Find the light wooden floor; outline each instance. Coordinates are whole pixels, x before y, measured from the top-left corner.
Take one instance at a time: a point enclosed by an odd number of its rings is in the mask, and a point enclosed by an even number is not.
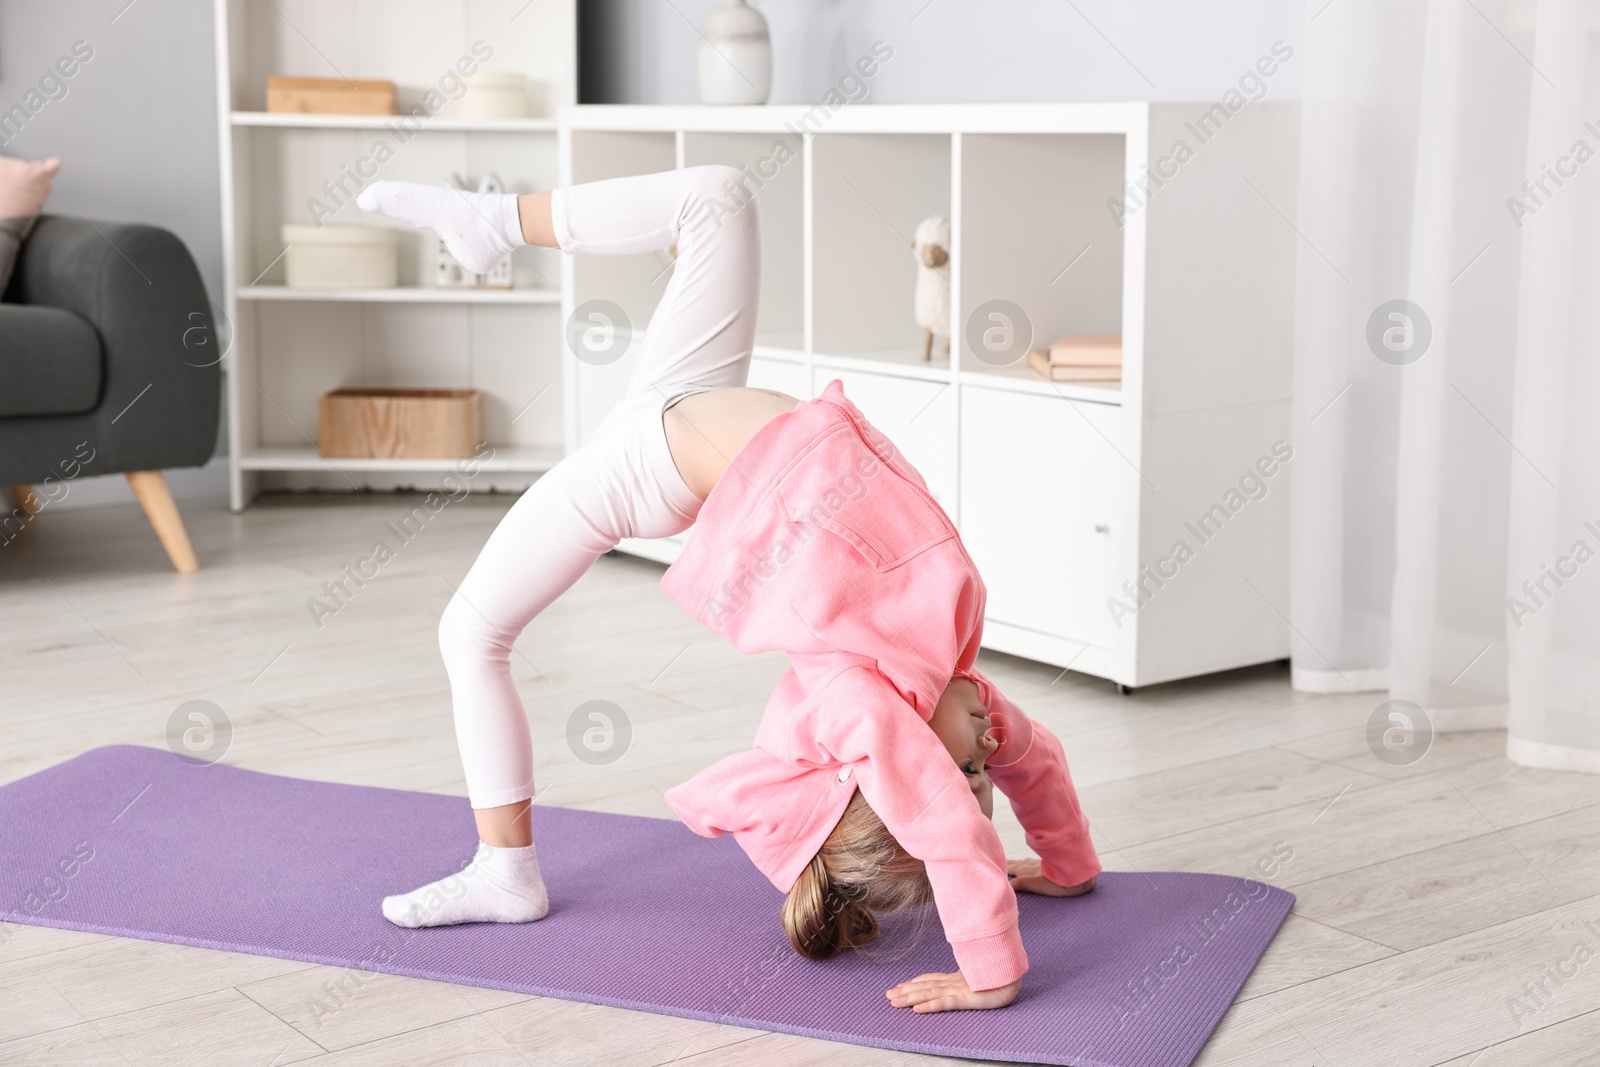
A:
[[[1272,881],[1299,894],[1295,912],[1200,1059],[1206,1065],[1533,1067],[1600,1062],[1600,778],[1537,772],[1506,763],[1501,732],[1444,736],[1417,766],[1393,769],[1368,754],[1362,728],[1379,696],[1315,697],[1291,693],[1283,669],[1262,667],[1118,698],[1108,684],[1005,656],[986,656],[983,667],[1063,739],[1108,867],[1245,873],[1276,850],[1293,854]],[[382,538],[410,497],[268,497],[244,515],[186,508],[203,572],[180,578],[133,507],[46,514],[0,554],[0,783],[110,742],[163,746],[169,713],[186,699],[212,699],[230,714],[236,735],[227,762],[265,772],[463,794],[434,629],[441,608],[509,500],[484,496],[448,507],[336,615],[315,626],[306,601]],[[0,1064],[368,1064],[863,1065],[935,1062],[918,1057],[631,1012],[383,976],[359,983],[330,1015],[312,1011],[344,973],[306,964],[39,928],[10,927],[0,949]],[[512,665],[535,727],[543,803],[670,817],[658,791],[748,742],[781,658],[744,659],[695,625],[656,589],[659,566],[609,556],[524,634]],[[567,714],[588,697],[609,697],[633,718],[634,746],[621,763],[598,769],[574,759],[561,737]],[[1021,851],[1021,834],[1007,811],[998,818],[1009,848]]]

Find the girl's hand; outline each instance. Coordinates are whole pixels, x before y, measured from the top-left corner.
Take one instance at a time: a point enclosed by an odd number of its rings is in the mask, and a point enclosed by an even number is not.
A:
[[[1043,875],[1039,858],[1018,860],[1007,860],[1007,869],[1013,889],[1018,892],[1026,892],[1055,897],[1069,897],[1082,895],[1091,891],[1097,886],[1097,876],[1077,886],[1067,887],[1058,885]]]
[[[998,988],[976,992],[971,991],[961,971],[951,973],[926,973],[885,992],[892,1005],[898,1008],[911,1007],[915,1013],[930,1013],[954,1010],[974,1010],[1000,1008],[1008,1005],[1016,999],[1021,987],[1021,980]]]

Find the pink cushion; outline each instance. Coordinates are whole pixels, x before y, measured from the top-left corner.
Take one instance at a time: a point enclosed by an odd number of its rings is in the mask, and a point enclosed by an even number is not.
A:
[[[51,183],[61,166],[60,160],[54,157],[40,162],[29,162],[0,156],[0,290],[4,290],[12,272],[18,250],[51,192]]]
[[[51,193],[51,182],[60,169],[60,160],[54,157],[40,162],[32,162],[0,157],[0,219],[37,216]]]

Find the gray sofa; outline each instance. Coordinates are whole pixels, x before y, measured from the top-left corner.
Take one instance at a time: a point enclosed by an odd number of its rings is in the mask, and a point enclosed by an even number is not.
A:
[[[161,470],[204,465],[213,454],[219,416],[220,352],[204,286],[190,253],[173,233],[151,226],[43,215],[22,247],[12,279],[0,300],[0,487],[11,486],[16,508],[0,514],[0,544],[14,539],[46,508],[68,495],[75,477],[125,473],[175,567],[182,572],[196,569],[194,555]]]

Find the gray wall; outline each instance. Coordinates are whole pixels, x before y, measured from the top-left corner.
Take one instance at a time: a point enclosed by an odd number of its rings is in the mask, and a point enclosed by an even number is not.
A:
[[[0,0],[0,116],[21,102],[80,40],[94,51],[71,78],[46,85],[45,102],[21,127],[0,127],[0,154],[27,159],[60,156],[63,165],[45,212],[153,224],[176,232],[193,254],[214,303],[222,293],[219,180],[212,5],[206,0],[63,0]],[[168,472],[169,486],[179,499],[226,499],[225,462],[215,458],[208,467]],[[132,496],[121,476],[80,478],[57,509],[131,503]],[[219,428],[218,456],[225,450],[225,428]]]
[[[879,103],[926,103],[1144,99],[1216,100],[1279,38],[1301,54],[1306,0],[961,0],[751,0],[770,22],[774,52],[773,103],[815,103],[849,65],[878,39],[892,45],[895,55],[873,82],[870,100]],[[715,0],[580,0],[586,103],[698,103],[695,68],[699,22]],[[1272,82],[1273,99],[1298,99],[1300,64],[1293,61]]]
[[[125,8],[128,0],[0,0],[0,113],[12,109],[78,40],[93,48],[93,56],[65,83],[66,95],[47,101],[19,131],[1,130],[0,154],[27,159],[60,156],[64,164],[46,212],[159,225],[178,234],[194,255],[213,301],[221,294],[220,206],[211,0],[138,0]]]

